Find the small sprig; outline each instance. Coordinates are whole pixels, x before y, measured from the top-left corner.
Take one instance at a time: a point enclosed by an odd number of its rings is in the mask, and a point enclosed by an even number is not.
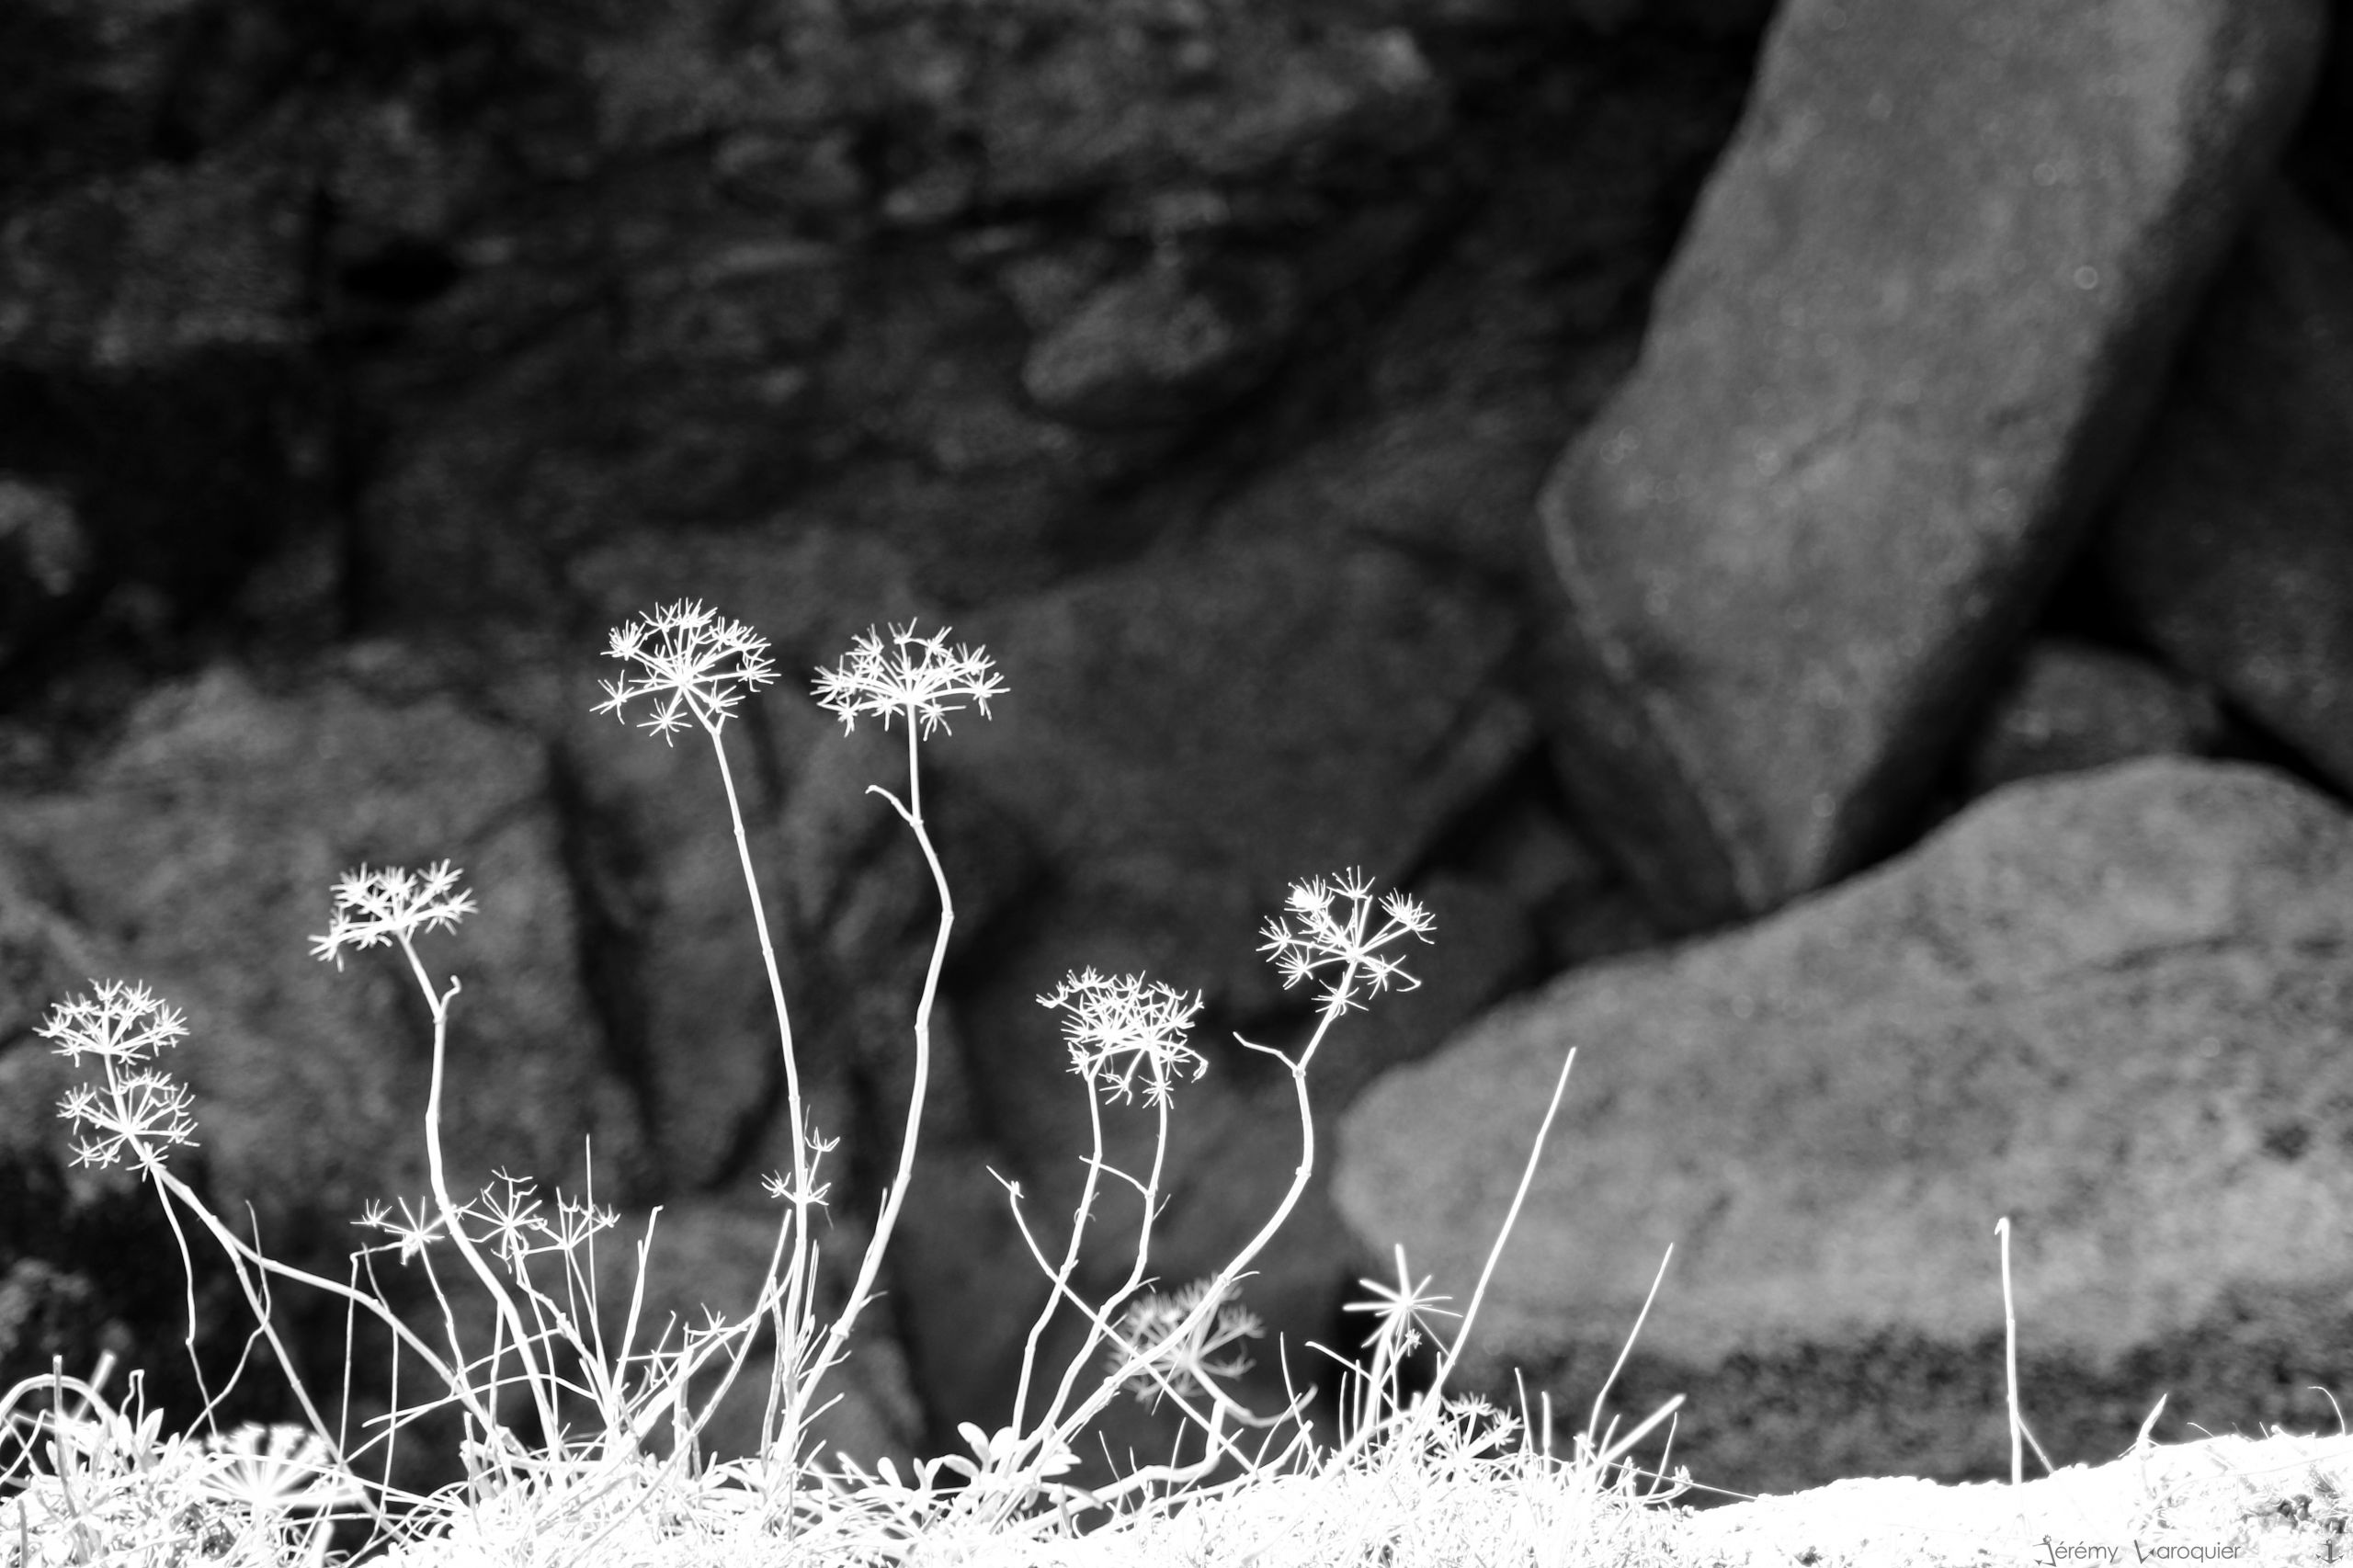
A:
[[[654,710],[639,726],[669,741],[691,719],[715,736],[744,695],[777,678],[766,655],[767,643],[746,624],[728,619],[690,599],[658,608],[613,631],[607,654],[637,667],[641,675],[599,682],[608,696],[593,711],[610,712],[628,722],[627,705],[642,697],[655,699]]]
[[[1364,1342],[1365,1346],[1387,1346],[1392,1360],[1401,1359],[1419,1346],[1423,1332],[1432,1315],[1458,1317],[1461,1315],[1438,1306],[1451,1297],[1428,1293],[1429,1276],[1415,1283],[1408,1276],[1404,1248],[1401,1243],[1394,1247],[1399,1281],[1394,1289],[1367,1278],[1358,1281],[1377,1299],[1345,1303],[1343,1312],[1374,1313],[1379,1323]]]
[[[311,938],[314,956],[342,968],[342,950],[346,946],[363,949],[397,941],[405,947],[416,931],[450,927],[476,908],[470,894],[456,888],[461,871],[444,860],[419,874],[401,869],[372,869],[364,866],[346,875],[335,890],[335,910],[329,932]]]
[[[967,700],[987,718],[990,699],[1004,693],[1004,684],[984,652],[961,645],[949,650],[947,627],[928,637],[917,636],[912,624],[890,630],[892,648],[886,652],[881,633],[871,628],[855,640],[852,650],[838,668],[818,668],[814,689],[818,702],[843,721],[846,731],[854,731],[856,718],[862,714],[879,718],[887,731],[893,717],[904,714],[911,724],[920,723],[923,738],[948,727],[946,714],[961,710]]]
[[[378,1231],[392,1237],[397,1248],[399,1260],[404,1266],[421,1254],[444,1233],[444,1217],[431,1214],[429,1200],[420,1200],[414,1205],[404,1198],[399,1204],[402,1219],[396,1221],[391,1218],[392,1210],[380,1199],[371,1199],[364,1206],[361,1217],[352,1222],[355,1226]]]
[[[103,1136],[84,1137],[74,1144],[76,1165],[114,1165],[127,1151],[142,1163],[160,1159],[159,1148],[195,1144],[187,1087],[147,1063],[160,1050],[175,1045],[187,1032],[184,1017],[139,983],[96,982],[96,994],[55,1005],[37,1033],[76,1067],[84,1055],[97,1056],[105,1066],[105,1085],[79,1085],[59,1102],[59,1112],[78,1132],[85,1124]]]
[[[1206,1060],[1184,1042],[1184,1036],[1204,1002],[1136,973],[1109,979],[1090,969],[1069,976],[1054,992],[1036,998],[1042,1006],[1064,1009],[1063,1029],[1074,1071],[1113,1099],[1131,1102],[1136,1077],[1143,1076],[1148,1105],[1167,1105],[1173,1080],[1189,1065],[1195,1080],[1205,1071]]]
[[[1251,1361],[1239,1351],[1224,1361],[1211,1359],[1214,1353],[1248,1338],[1264,1337],[1263,1322],[1206,1278],[1185,1287],[1172,1295],[1153,1291],[1130,1302],[1123,1314],[1121,1336],[1145,1355],[1146,1367],[1132,1373],[1124,1384],[1148,1408],[1156,1408],[1162,1394],[1172,1392],[1181,1399],[1208,1392],[1210,1377],[1235,1378],[1250,1369]],[[1114,1374],[1131,1363],[1128,1351],[1115,1346],[1108,1358]],[[1205,1316],[1196,1316],[1212,1290],[1219,1291],[1214,1310]]]
[[[1387,920],[1368,936],[1374,903],[1370,880],[1353,869],[1328,882],[1319,877],[1293,884],[1288,904],[1299,926],[1281,916],[1267,920],[1260,950],[1268,953],[1283,975],[1286,989],[1336,967],[1339,974],[1325,981],[1322,1011],[1328,1020],[1364,1005],[1356,995],[1359,980],[1372,991],[1415,988],[1420,983],[1404,971],[1402,961],[1381,951],[1409,935],[1427,942],[1434,922],[1427,907],[1404,892],[1392,891],[1378,902]],[[1346,904],[1345,913],[1336,913],[1335,904]]]

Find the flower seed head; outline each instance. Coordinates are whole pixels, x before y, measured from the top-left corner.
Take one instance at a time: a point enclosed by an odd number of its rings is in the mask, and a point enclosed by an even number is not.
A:
[[[314,957],[342,965],[342,949],[347,946],[362,949],[396,941],[405,947],[416,931],[449,927],[476,908],[470,894],[456,887],[462,871],[444,860],[420,873],[394,868],[372,869],[365,866],[346,875],[335,891],[335,909],[329,933],[312,937]]]
[[[696,601],[678,601],[613,631],[607,653],[634,667],[635,674],[600,683],[608,697],[593,711],[610,712],[627,722],[626,705],[642,697],[654,702],[653,711],[639,726],[669,741],[691,718],[715,737],[743,695],[774,680],[776,672],[766,657],[767,642],[744,623],[727,619]]]
[[[1115,1100],[1130,1101],[1138,1074],[1144,1078],[1147,1103],[1156,1107],[1167,1104],[1173,1081],[1189,1063],[1195,1080],[1206,1070],[1205,1058],[1184,1043],[1184,1036],[1204,1004],[1198,993],[1190,997],[1162,983],[1146,982],[1140,973],[1108,979],[1091,969],[1069,976],[1053,993],[1037,998],[1040,1005],[1066,1011],[1063,1028],[1074,1071]]]
[[[181,1015],[138,983],[97,982],[95,994],[56,1005],[35,1033],[51,1041],[53,1050],[78,1066],[83,1055],[96,1056],[105,1068],[105,1085],[79,1085],[59,1102],[58,1112],[78,1133],[85,1126],[94,1131],[74,1144],[76,1165],[112,1165],[127,1152],[141,1162],[160,1161],[162,1149],[195,1143],[187,1087],[159,1070],[145,1064],[162,1049],[174,1045],[188,1032]]]
[[[880,718],[886,731],[894,716],[904,715],[911,725],[920,722],[923,738],[947,727],[946,715],[970,703],[987,718],[989,701],[1006,689],[984,651],[961,645],[949,650],[947,627],[928,637],[916,636],[913,624],[891,630],[887,652],[881,633],[872,628],[857,639],[850,653],[836,669],[818,669],[814,690],[819,703],[840,718],[849,732],[861,713]]]
[[[1359,981],[1376,993],[1392,985],[1412,990],[1420,983],[1404,971],[1401,960],[1381,951],[1408,936],[1427,942],[1434,922],[1426,905],[1395,890],[1377,901],[1385,922],[1371,930],[1372,882],[1359,870],[1352,869],[1328,881],[1319,877],[1294,884],[1288,898],[1290,918],[1270,918],[1263,928],[1262,949],[1283,974],[1286,988],[1319,977],[1324,985],[1323,1011],[1327,1019],[1364,1005],[1356,995]]]
[[[1206,1313],[1199,1312],[1211,1300],[1215,1282],[1202,1278],[1171,1294],[1153,1291],[1129,1301],[1122,1313],[1122,1337],[1147,1358],[1147,1366],[1131,1374],[1124,1384],[1148,1408],[1155,1408],[1165,1391],[1186,1398],[1206,1392],[1211,1378],[1237,1378],[1252,1366],[1246,1356],[1239,1351],[1223,1359],[1213,1358],[1218,1352],[1265,1334],[1262,1321],[1233,1299],[1231,1285],[1218,1293]],[[1115,1374],[1130,1364],[1129,1350],[1116,1344],[1108,1354],[1108,1369]],[[1153,1375],[1152,1368],[1158,1369],[1167,1386]]]

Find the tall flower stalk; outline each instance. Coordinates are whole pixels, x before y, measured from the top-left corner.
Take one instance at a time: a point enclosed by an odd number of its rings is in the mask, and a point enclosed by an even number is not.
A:
[[[947,643],[947,631],[919,637],[912,625],[862,634],[840,665],[817,671],[815,699],[851,732],[861,716],[906,726],[908,780],[904,800],[880,784],[870,789],[891,804],[913,832],[933,878],[941,911],[915,1023],[915,1063],[899,1161],[849,1295],[819,1345],[812,1346],[816,1277],[810,1212],[824,1201],[816,1166],[825,1147],[809,1124],[786,998],[722,731],[743,697],[775,679],[764,638],[692,601],[671,605],[615,630],[608,652],[636,673],[605,684],[606,699],[596,710],[624,717],[633,702],[651,706],[640,726],[668,740],[691,722],[708,733],[719,766],[779,1028],[785,1067],[792,1176],[769,1187],[791,1203],[791,1263],[779,1309],[779,1366],[765,1422],[773,1449],[792,1466],[817,1386],[846,1352],[848,1338],[872,1291],[910,1180],[931,1063],[931,1019],[954,918],[952,897],[923,814],[919,741],[948,727],[948,716],[970,704],[983,715],[1004,687],[985,653]]]
[[[986,653],[963,646],[949,647],[946,627],[927,637],[917,636],[912,624],[892,629],[887,649],[881,632],[871,629],[855,641],[851,653],[837,667],[818,669],[814,688],[817,700],[853,733],[859,716],[876,718],[886,730],[904,720],[907,755],[907,795],[904,801],[881,784],[868,787],[892,807],[911,829],[931,874],[940,911],[914,1022],[915,1061],[896,1171],[883,1195],[875,1225],[850,1293],[805,1376],[795,1380],[783,1431],[798,1434],[812,1395],[824,1376],[845,1354],[849,1335],[875,1288],[881,1262],[911,1183],[932,1061],[931,1022],[955,916],[950,888],[924,818],[919,740],[949,729],[948,716],[969,704],[987,718],[989,702],[1005,689]]]

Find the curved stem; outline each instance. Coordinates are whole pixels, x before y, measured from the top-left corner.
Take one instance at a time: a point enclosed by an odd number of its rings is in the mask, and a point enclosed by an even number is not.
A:
[[[157,1160],[146,1164],[147,1173],[199,1220],[237,1266],[242,1285],[247,1265],[276,1276],[319,1289],[368,1311],[424,1361],[486,1430],[493,1425],[490,1413],[474,1401],[472,1389],[383,1302],[345,1284],[269,1258],[232,1232],[212,1214],[199,1197]],[[245,1290],[265,1331],[290,1371],[291,1365],[266,1316],[260,1314],[258,1300],[248,1284]],[[297,1392],[308,1410],[311,1403],[297,1380]]]
[[[797,1435],[801,1416],[820,1381],[843,1357],[849,1334],[873,1290],[881,1261],[911,1183],[931,1063],[930,1024],[954,921],[954,907],[947,878],[922,816],[915,716],[907,712],[909,803],[903,805],[881,791],[910,826],[931,873],[939,902],[940,914],[915,1020],[915,1059],[905,1123],[895,1176],[885,1191],[874,1230],[862,1256],[858,1273],[844,1307],[829,1330],[822,1352],[794,1394],[793,1428]]]
[[[1248,1243],[1218,1272],[1198,1303],[1164,1342],[1180,1342],[1199,1331],[1255,1257],[1270,1243],[1302,1197],[1315,1161],[1316,1140],[1308,1091],[1306,1066],[1337,1014],[1325,1012],[1310,1040],[1296,1058],[1235,1037],[1239,1043],[1286,1062],[1292,1080],[1302,1134],[1302,1153],[1290,1184],[1278,1208]],[[1143,1369],[1143,1358],[1134,1356],[1063,1421],[1062,1430],[1068,1437],[1108,1405],[1118,1388]],[[1343,991],[1353,979],[1357,966],[1352,960],[1341,981]]]
[[[1246,1418],[1246,1413],[1206,1381],[1201,1386],[1212,1403],[1211,1416],[1204,1417],[1161,1367],[1156,1348],[1139,1346],[1108,1321],[1108,1309],[1090,1305],[1063,1281],[1052,1279],[1055,1290],[1092,1323],[1098,1338],[1108,1338],[1134,1370],[1104,1384],[1098,1394],[1104,1403],[1133,1375],[1149,1376],[1180,1413],[1209,1436],[1214,1448],[1245,1464],[1249,1461],[1222,1434],[1215,1421],[1220,1411]],[[1067,1437],[1102,1407],[1092,1403],[1060,1427],[1042,1425],[1037,1433],[1025,1437],[1016,1431],[1015,1453],[1034,1449],[1040,1460],[1069,1448]],[[1041,1269],[1047,1268],[1044,1255],[1016,1201],[1013,1207],[1014,1219],[1026,1246]],[[1011,1515],[1001,1504],[1012,1491],[999,1488],[995,1511],[990,1515],[993,1527],[1003,1525]],[[972,1507],[970,1491],[958,1505],[960,1511]],[[1174,1335],[1156,1342],[1165,1345]]]
[[[446,992],[437,994],[408,935],[404,931],[398,940],[432,1011],[434,1032],[432,1063],[425,1125],[429,1175],[435,1199],[454,1243],[492,1299],[500,1320],[516,1338],[516,1349],[548,1443],[558,1443],[561,1430],[550,1380],[540,1368],[516,1304],[464,1229],[462,1214],[452,1200],[447,1187],[440,1129],[446,1062],[449,1004],[460,990],[460,982],[453,975]]]
[[[1089,1312],[1090,1328],[1086,1340],[1067,1363],[1055,1397],[1040,1423],[1048,1428],[1054,1426],[1085,1362],[1102,1340],[1108,1314],[1142,1285],[1148,1256],[1150,1237],[1158,1209],[1157,1197],[1167,1148],[1169,1106],[1165,1096],[1156,1107],[1158,1119],[1152,1172],[1141,1189],[1143,1210],[1134,1262],[1129,1276],[1119,1290],[1104,1300],[1099,1314]],[[1132,1184],[1134,1179],[1120,1173]],[[1017,1421],[1016,1435],[1021,1431]]]
[[[1100,1104],[1090,1085],[1088,1098],[1093,1154],[1087,1161],[1082,1191],[1073,1214],[1073,1229],[1060,1267],[1051,1271],[1048,1300],[1032,1324],[1026,1340],[1010,1429],[1017,1438],[1023,1433],[1038,1348],[1043,1332],[1061,1303],[1062,1293],[1075,1268],[1103,1167],[1104,1143]],[[1093,1336],[1074,1359],[1055,1401],[1044,1419],[1051,1426],[1054,1408],[1058,1408],[1077,1365],[1093,1347]],[[1150,1198],[1146,1195],[1146,1211],[1149,1216]]]
[[[707,717],[703,722],[711,741],[726,796],[733,836],[750,904],[778,1028],[787,1090],[789,1129],[794,1166],[793,1202],[795,1249],[807,1247],[813,1176],[811,1165],[805,1107],[784,987],[751,852],[740,802],[718,724]]]

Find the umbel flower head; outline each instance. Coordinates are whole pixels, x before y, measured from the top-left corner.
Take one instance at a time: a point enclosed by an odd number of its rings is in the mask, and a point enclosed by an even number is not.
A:
[[[1241,1350],[1220,1361],[1214,1355],[1248,1338],[1264,1337],[1264,1325],[1258,1318],[1230,1297],[1230,1287],[1219,1293],[1214,1309],[1180,1337],[1180,1334],[1216,1286],[1211,1280],[1198,1280],[1172,1294],[1150,1292],[1129,1302],[1122,1314],[1123,1336],[1145,1353],[1166,1379],[1166,1389],[1149,1369],[1133,1372],[1124,1385],[1148,1408],[1155,1408],[1165,1391],[1185,1398],[1205,1392],[1211,1377],[1234,1378],[1248,1370],[1252,1363]],[[1127,1353],[1116,1345],[1109,1354],[1109,1366],[1115,1372],[1127,1366]]]
[[[1066,1011],[1063,1028],[1074,1071],[1117,1100],[1131,1101],[1136,1076],[1143,1076],[1147,1104],[1166,1105],[1173,1078],[1189,1064],[1197,1080],[1207,1066],[1204,1059],[1184,1042],[1184,1036],[1204,1004],[1199,994],[1190,996],[1137,974],[1108,979],[1090,969],[1069,976],[1053,993],[1038,997],[1040,1005]]]
[[[639,726],[669,741],[691,719],[715,736],[744,694],[776,679],[766,655],[767,642],[744,623],[728,619],[696,601],[680,601],[627,623],[612,631],[608,654],[635,667],[637,673],[600,683],[608,697],[593,711],[613,713],[627,722],[626,705],[641,698],[654,699],[654,711]]]
[[[1325,979],[1322,1010],[1328,1019],[1363,1005],[1355,993],[1359,981],[1376,993],[1394,985],[1410,990],[1420,983],[1404,971],[1401,960],[1381,951],[1409,935],[1427,941],[1434,922],[1427,908],[1409,895],[1393,891],[1378,901],[1385,920],[1377,930],[1370,929],[1374,903],[1370,880],[1354,869],[1328,882],[1319,877],[1293,884],[1289,900],[1290,918],[1271,917],[1264,927],[1262,949],[1283,974],[1286,989],[1336,969]]]
[[[105,1085],[80,1085],[60,1102],[59,1112],[79,1132],[85,1124],[95,1132],[74,1143],[76,1165],[113,1165],[127,1150],[141,1160],[155,1157],[157,1146],[193,1145],[194,1127],[187,1087],[147,1063],[160,1050],[176,1044],[187,1032],[183,1017],[139,983],[97,982],[94,994],[57,1004],[36,1032],[76,1067],[84,1055],[97,1056],[105,1067]]]
[[[335,891],[335,910],[329,932],[311,938],[314,956],[342,967],[342,950],[346,946],[363,949],[397,941],[404,946],[418,930],[452,927],[460,917],[476,911],[471,894],[456,888],[461,871],[444,860],[418,874],[403,869],[372,869],[364,866],[344,877]]]
[[[886,651],[881,634],[872,628],[855,641],[852,651],[837,669],[819,668],[814,687],[818,703],[842,719],[847,731],[854,731],[856,718],[863,713],[880,718],[886,731],[894,716],[904,714],[911,725],[920,722],[923,738],[948,727],[945,716],[970,702],[986,718],[990,699],[1003,694],[1004,686],[984,652],[958,644],[951,652],[947,642],[948,627],[928,637],[918,637],[912,624],[890,631],[891,647]]]

